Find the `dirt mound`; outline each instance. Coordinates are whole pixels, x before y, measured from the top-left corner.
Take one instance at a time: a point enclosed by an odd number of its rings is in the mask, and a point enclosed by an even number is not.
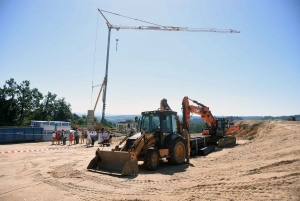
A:
[[[255,137],[255,138],[263,135],[264,134],[269,132],[274,126],[274,122],[272,121],[254,120],[240,120],[242,121],[238,121],[234,124],[239,125],[240,129],[240,133],[235,136],[239,139],[250,139]]]
[[[271,130],[275,128],[276,125],[280,125],[281,127],[285,125],[292,124],[295,126],[299,125],[300,123],[299,121],[293,121],[295,122],[289,121],[280,121],[260,120],[241,120],[234,123],[237,125],[239,125],[240,129],[240,133],[236,135],[235,136],[239,139],[249,139],[262,137],[271,132]]]

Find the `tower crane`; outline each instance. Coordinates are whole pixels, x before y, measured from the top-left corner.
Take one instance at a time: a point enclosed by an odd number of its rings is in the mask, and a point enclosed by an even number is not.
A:
[[[103,10],[98,9],[98,10],[106,21],[107,26],[112,29],[116,29],[117,31],[121,29],[125,29],[142,30],[151,30],[170,31],[179,31],[198,32],[208,32],[227,33],[240,33],[240,31],[238,31],[230,29],[225,29],[205,28],[196,28],[180,27],[168,26],[164,26],[152,23],[137,19],[129,17],[111,12]],[[131,26],[113,25],[111,24],[104,15],[103,12],[104,12],[127,18],[139,21],[150,24],[154,25],[156,26]]]
[[[106,97],[107,86],[108,76],[108,69],[109,55],[110,41],[111,29],[114,29],[118,31],[121,29],[142,30],[146,30],[167,31],[178,31],[199,32],[206,32],[227,33],[240,33],[240,31],[238,31],[231,29],[225,29],[205,28],[193,28],[183,27],[165,26],[133,18],[119,14],[99,9],[98,10],[105,20],[108,28],[108,39],[107,50],[106,65],[105,80],[106,80],[104,89],[103,98],[103,105],[101,123],[103,123],[105,117]],[[111,24],[104,15],[103,12],[109,13],[115,15],[126,18],[142,22],[153,25],[154,26],[133,26],[113,25]]]

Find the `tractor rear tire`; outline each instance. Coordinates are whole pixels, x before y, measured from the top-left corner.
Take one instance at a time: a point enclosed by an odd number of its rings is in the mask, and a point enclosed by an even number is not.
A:
[[[177,139],[172,142],[170,147],[169,150],[170,157],[168,158],[168,162],[172,165],[178,165],[184,163],[186,158],[186,148],[183,141],[179,139]]]
[[[144,161],[145,167],[147,170],[152,171],[157,169],[159,165],[160,161],[159,162],[160,157],[158,152],[157,149],[148,149],[147,153],[146,153]]]

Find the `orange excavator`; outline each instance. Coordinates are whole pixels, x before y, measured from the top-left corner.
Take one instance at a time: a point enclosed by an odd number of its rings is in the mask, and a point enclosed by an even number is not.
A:
[[[141,112],[142,117],[140,124],[140,132],[136,134],[130,134],[123,139],[115,148],[109,151],[97,149],[95,157],[90,162],[87,168],[90,171],[108,174],[119,175],[129,175],[138,173],[138,161],[143,161],[147,170],[155,170],[159,167],[160,160],[166,159],[172,165],[179,165],[189,161],[190,155],[205,155],[214,150],[216,145],[220,146],[224,146],[230,143],[235,143],[235,138],[227,135],[239,130],[237,126],[229,125],[229,120],[224,118],[216,119],[213,117],[208,107],[185,97],[182,102],[183,116],[183,121],[180,122],[177,112],[172,110],[168,104],[166,99],[162,99],[159,110]],[[203,130],[203,134],[201,137],[191,138],[189,133],[190,123],[190,113],[199,114],[207,124],[207,128]],[[189,100],[193,101],[197,106],[189,105]]]
[[[194,100],[190,99],[186,96],[187,97],[184,97],[182,102],[183,116],[183,124],[185,127],[185,129],[189,130],[190,124],[190,115],[192,114],[196,114],[201,116],[201,117],[205,122],[207,126],[206,127],[202,132],[202,136],[203,135],[211,136],[207,139],[209,139],[208,143],[211,144],[216,144],[220,147],[236,143],[236,138],[231,135],[234,134],[239,133],[239,126],[235,125],[231,123],[229,118],[215,118],[212,114],[208,107]],[[189,100],[193,102],[197,106],[191,105],[189,104]]]

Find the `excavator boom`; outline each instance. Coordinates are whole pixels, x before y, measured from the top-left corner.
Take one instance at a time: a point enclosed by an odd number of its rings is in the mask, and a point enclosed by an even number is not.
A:
[[[186,97],[184,97],[182,102],[183,110],[183,122],[188,130],[190,126],[190,114],[193,113],[201,116],[202,118],[209,127],[216,127],[216,121],[208,107],[194,100],[189,99],[186,95]],[[191,105],[189,104],[189,100],[190,100],[194,103],[198,105],[197,106]]]

